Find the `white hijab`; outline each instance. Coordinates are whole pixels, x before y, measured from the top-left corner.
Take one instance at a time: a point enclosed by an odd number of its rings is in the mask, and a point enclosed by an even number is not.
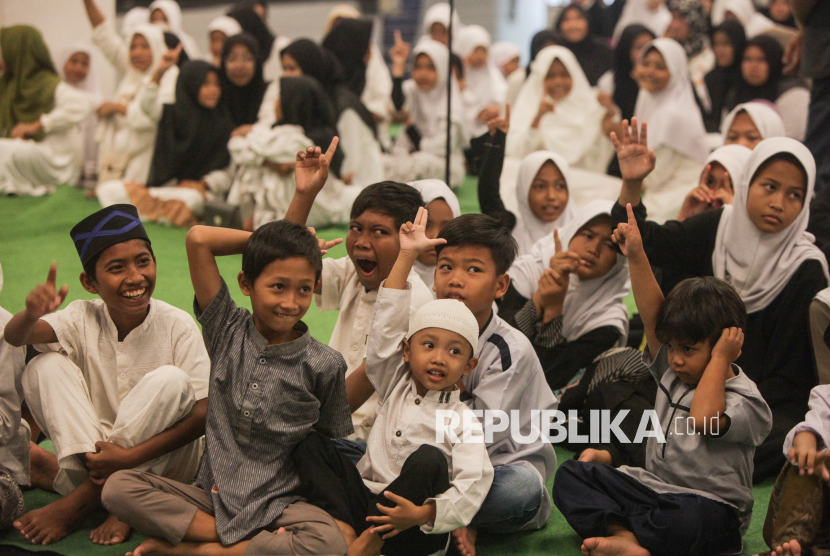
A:
[[[471,128],[475,125],[476,116],[487,106],[493,104],[504,104],[507,90],[507,84],[501,72],[489,59],[486,64],[479,68],[465,67],[465,79],[466,89],[470,91],[475,98],[475,105],[471,107],[473,112],[470,118]],[[479,46],[483,47],[489,51],[492,43],[489,31],[478,25],[468,25],[463,28],[459,34],[456,51],[462,59],[466,58]],[[486,131],[486,123],[475,127],[474,136],[478,136]]]
[[[489,51],[491,61],[501,72],[503,67],[503,66],[515,58],[520,57],[521,53],[518,47],[513,43],[506,41],[500,41],[493,44]]]
[[[522,154],[524,139],[530,131],[532,123],[538,111],[541,100],[545,95],[544,82],[552,63],[557,59],[563,64],[571,77],[573,85],[569,94],[556,104],[554,111],[546,114],[540,119],[538,130],[542,135],[545,149],[558,153],[571,165],[578,163],[595,145],[602,135],[602,121],[607,111],[598,103],[596,96],[574,54],[567,48],[560,46],[548,46],[540,51],[531,66],[531,72],[521,89],[511,113],[511,123],[507,138],[506,156],[518,156]]]
[[[148,41],[152,55],[152,63],[146,71],[140,71],[134,67],[128,58],[124,77],[119,84],[116,91],[116,99],[123,104],[127,104],[133,99],[145,82],[145,78],[151,76],[160,63],[162,55],[167,51],[163,30],[160,26],[146,23],[135,26],[127,40],[128,50],[135,35],[141,35]]]
[[[198,59],[202,56],[195,40],[183,30],[182,23],[182,15],[181,8],[175,0],[154,0],[149,7],[150,17],[155,9],[159,9],[164,13],[167,20],[166,25],[159,25],[163,28],[175,34],[181,41],[184,49],[190,59]]]
[[[736,116],[742,111],[747,113],[754,123],[763,139],[786,136],[784,123],[782,117],[772,104],[769,104],[764,101],[750,101],[750,102],[739,104],[726,116],[722,124],[721,129],[723,140],[725,141],[730,128]]]
[[[68,60],[76,53],[84,53],[89,57],[90,61],[89,71],[86,77],[82,82],[70,85],[75,88],[84,92],[91,99],[95,99],[94,102],[99,103],[101,98],[98,82],[94,70],[93,61],[94,57],[92,47],[88,43],[81,41],[73,41],[62,50],[59,55],[57,61],[57,70],[62,79],[69,84],[64,71],[65,66]]]
[[[142,7],[134,7],[127,12],[122,19],[121,30],[121,35],[129,38],[137,25],[149,23],[150,11],[148,8]]]
[[[648,0],[627,0],[622,11],[620,18],[614,30],[613,37],[614,41],[616,42],[626,27],[633,24],[641,24],[648,28],[657,36],[662,36],[670,24],[673,16],[666,6],[664,2],[660,2],[658,7],[655,11],[648,8]]]
[[[447,113],[447,80],[449,76],[449,52],[446,46],[432,39],[426,38],[419,41],[412,52],[413,63],[420,54],[425,54],[430,58],[437,71],[437,83],[433,89],[425,92],[420,90],[412,78],[403,83],[403,88],[411,118],[423,137],[429,137],[445,129]],[[453,77],[451,117],[462,133],[462,145],[468,141],[464,110],[460,91]]]
[[[323,36],[327,36],[330,32],[338,19],[360,19],[362,16],[361,12],[356,8],[348,4],[340,4],[333,7],[327,14]]]
[[[806,231],[809,218],[809,200],[813,196],[816,168],[811,152],[801,143],[790,138],[780,137],[763,140],[753,151],[736,185],[734,205],[724,207],[717,232],[715,248],[712,257],[714,275],[727,281],[734,287],[745,303],[747,312],[751,314],[763,310],[779,295],[803,262],[813,258],[821,262],[825,276],[829,274],[825,256],[814,244],[814,236]],[[807,174],[807,187],[804,206],[794,222],[784,230],[774,234],[762,232],[752,223],[746,207],[748,192],[752,178],[764,162],[779,153],[789,153],[798,159]]]
[[[222,32],[227,38],[242,33],[242,29],[238,22],[234,18],[224,15],[222,15],[213,19],[207,27],[207,32],[209,36],[214,31]]]
[[[704,164],[704,172],[705,166],[713,162],[718,162],[725,168],[729,175],[733,188],[735,188],[751,155],[752,150],[742,145],[734,144],[719,147],[712,152],[707,158]]]
[[[570,275],[569,286],[563,308],[563,334],[570,342],[599,327],[612,326],[621,331],[617,346],[624,345],[628,332],[628,311],[624,301],[630,290],[630,283],[626,257],[618,254],[616,262],[609,272],[601,277],[583,281],[575,274]],[[552,232],[534,244],[531,253],[518,258],[509,271],[511,282],[522,296],[530,299],[538,287],[538,282],[544,270],[549,267],[551,257],[555,254],[555,242]],[[610,216],[614,201],[592,201],[584,206],[566,226],[560,228],[559,234],[562,245],[566,250],[578,231],[597,216],[605,214]]]
[[[747,38],[750,39],[774,27],[775,23],[757,11],[751,0],[715,0],[712,7],[711,18],[713,26],[720,25],[725,18],[727,12],[731,12],[745,28]]]
[[[555,228],[561,228],[572,220],[576,211],[570,190],[567,203],[561,215],[553,222],[543,222],[533,214],[528,199],[530,188],[538,172],[545,163],[550,161],[557,166],[569,188],[571,187],[570,168],[566,160],[558,154],[550,151],[537,151],[525,157],[520,166],[516,184],[516,191],[518,210],[517,221],[512,234],[518,245],[518,254],[524,254],[529,253],[536,242],[544,237],[552,234]]]
[[[458,218],[461,214],[460,205],[456,195],[452,191],[442,180],[434,179],[426,179],[408,183],[420,192],[425,205],[437,199],[443,199],[450,207],[453,218]],[[416,260],[413,266],[414,269],[431,291],[434,283],[435,266],[425,264],[420,261]]]
[[[689,76],[687,59],[685,51],[681,45],[672,39],[666,38],[658,38],[651,42],[642,50],[641,59],[654,47],[663,57],[670,74],[670,81],[664,90],[653,93],[640,88],[634,113],[640,122],[647,122],[649,147],[656,148],[662,145],[669,147],[678,152],[701,163],[705,160],[709,152],[706,141],[706,134],[701,113],[694,96],[692,83]]]
[[[425,38],[430,38],[430,29],[434,23],[440,23],[449,29],[450,21],[450,5],[445,2],[440,2],[433,5],[425,12],[423,22],[423,32]],[[458,14],[457,8],[453,13],[452,21],[453,25],[453,50],[457,50],[457,45],[458,37],[463,25]]]

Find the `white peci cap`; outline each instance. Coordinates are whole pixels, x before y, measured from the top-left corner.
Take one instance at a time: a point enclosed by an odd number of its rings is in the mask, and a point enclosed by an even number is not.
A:
[[[411,338],[416,332],[429,328],[438,328],[454,332],[460,335],[470,343],[474,354],[478,343],[479,329],[477,321],[470,309],[461,301],[453,299],[444,299],[431,301],[420,308],[413,320],[407,339]]]

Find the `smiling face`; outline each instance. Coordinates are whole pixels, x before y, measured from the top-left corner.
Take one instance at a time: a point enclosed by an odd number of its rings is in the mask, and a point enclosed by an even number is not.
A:
[[[588,36],[589,28],[588,21],[578,9],[568,9],[565,13],[560,21],[559,28],[560,33],[565,40],[570,43],[577,43],[582,41]]]
[[[412,73],[412,77],[417,86],[420,90],[425,92],[430,91],[437,85],[438,79],[438,73],[432,60],[427,54],[421,53],[416,57]]]
[[[68,82],[74,85],[80,83],[88,76],[90,67],[90,58],[88,54],[84,52],[76,52],[67,60],[64,69],[64,74]]]
[[[703,341],[692,344],[683,341],[666,343],[667,352],[669,365],[681,381],[690,386],[696,386],[699,382],[711,358],[712,347],[708,339]]]
[[[164,11],[159,8],[155,8],[152,12],[150,16],[150,22],[156,24],[168,23],[168,20]]]
[[[727,132],[724,145],[735,144],[743,145],[753,150],[763,139],[761,134],[750,115],[746,111],[742,110],[734,118]]]
[[[434,22],[430,27],[429,34],[431,39],[448,46],[449,42],[448,29],[444,24],[438,22]]]
[[[601,215],[590,221],[578,231],[569,244],[568,249],[579,255],[581,264],[575,272],[580,279],[585,280],[603,277],[615,266],[618,257],[612,238],[611,216]]]
[[[547,161],[541,167],[534,178],[528,193],[528,201],[531,211],[536,218],[543,222],[552,222],[561,216],[567,205],[569,194],[567,184],[563,175],[557,166],[551,161]]]
[[[226,74],[231,83],[238,87],[243,87],[249,84],[253,78],[256,71],[256,62],[253,53],[243,44],[234,44],[231,48],[225,60],[225,68]]]
[[[721,29],[713,33],[713,45],[712,45],[715,56],[717,66],[722,68],[731,66],[735,60],[735,50],[731,39],[727,33]]]
[[[491,314],[493,301],[506,293],[510,282],[508,274],[498,275],[491,251],[485,246],[451,246],[442,248],[436,267],[434,289],[437,299],[459,299],[469,308],[476,318],[480,328],[485,325]]]
[[[382,281],[387,278],[398,256],[400,248],[399,235],[399,228],[392,217],[372,210],[367,210],[350,221],[350,226],[346,238],[346,247],[348,255],[356,269],[359,280],[366,290],[371,291],[378,289]]]
[[[489,56],[487,48],[483,46],[477,46],[470,55],[466,58],[465,62],[467,66],[476,69],[484,67],[487,63]]]
[[[210,31],[209,37],[209,41],[210,49],[212,55],[215,59],[219,59],[221,55],[225,41],[228,39],[224,32],[218,30]]]
[[[208,71],[200,88],[198,96],[198,102],[200,106],[210,109],[214,109],[217,105],[220,99],[222,91],[218,74],[214,71]]]
[[[782,159],[776,159],[762,165],[751,181],[747,196],[746,208],[752,222],[760,231],[768,233],[775,233],[785,230],[795,221],[803,208],[807,187],[807,178],[803,169],[790,161]]]
[[[242,271],[238,278],[243,295],[250,296],[254,323],[257,329],[270,345],[290,340],[295,326],[306,313],[312,301],[317,278],[317,271],[307,258],[299,256],[283,259],[277,259],[267,265],[251,285]]]
[[[573,86],[573,81],[570,74],[560,60],[555,59],[551,64],[543,84],[544,90],[546,94],[556,101],[560,101],[567,97]]]
[[[756,87],[765,84],[769,77],[769,66],[764,51],[759,47],[755,45],[751,45],[746,48],[743,57],[741,67],[742,76],[749,85]]]
[[[151,66],[153,62],[153,53],[147,40],[142,34],[134,34],[130,44],[129,54],[131,65],[136,69],[141,72],[147,71]]]
[[[426,237],[433,239],[437,238],[441,230],[447,223],[453,219],[453,214],[451,209],[447,202],[442,199],[435,199],[426,205],[428,213],[428,220],[425,232]],[[437,261],[437,255],[434,247],[426,251],[421,252],[418,257],[418,261],[429,266],[435,266]]]
[[[672,19],[664,34],[665,37],[674,39],[679,42],[685,41],[689,38],[690,30],[688,24],[679,11],[674,11],[672,14]]]
[[[452,391],[456,383],[464,376],[468,376],[477,364],[477,359],[473,357],[472,345],[459,334],[442,328],[428,328],[416,332],[404,345],[404,359],[409,365],[419,395],[424,396],[428,390]]]
[[[81,274],[81,283],[85,290],[98,296],[104,301],[114,322],[132,317],[146,315],[156,281],[156,261],[146,241],[139,239],[134,239],[113,245],[101,252],[96,263],[94,279],[85,272]]]
[[[671,74],[663,56],[658,50],[653,48],[648,51],[644,57],[639,60],[635,67],[634,73],[634,77],[637,82],[638,86],[642,89],[652,93],[657,93],[665,89],[668,85],[671,78]]]

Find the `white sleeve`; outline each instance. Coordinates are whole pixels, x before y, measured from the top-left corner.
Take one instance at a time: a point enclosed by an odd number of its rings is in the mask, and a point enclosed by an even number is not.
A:
[[[258,114],[258,124],[261,124],[270,127],[276,122],[276,117],[275,108],[276,102],[279,97],[280,88],[279,85],[279,80],[271,82],[265,92]]]
[[[49,113],[42,115],[40,119],[45,133],[64,131],[83,122],[92,112],[93,107],[88,96],[67,84],[62,82],[57,87],[55,91],[55,107]]]
[[[512,133],[509,131],[506,143],[505,152],[505,156],[523,158],[531,153],[544,148],[543,143],[542,134],[538,128],[529,127],[523,134],[517,130]]]
[[[187,374],[190,378],[197,400],[203,399],[208,396],[208,392],[211,362],[207,352],[203,338],[195,322],[187,315],[188,322],[184,322],[184,329],[174,341],[174,348],[173,359],[176,366]]]
[[[230,168],[223,168],[225,169],[215,170],[202,177],[207,184],[210,192],[211,193],[218,196],[222,196],[228,192],[231,186],[233,179],[233,174]]]
[[[349,266],[353,264],[348,256],[338,259],[333,259],[329,258],[323,259],[323,270],[321,278],[321,293],[314,296],[317,308],[321,311],[336,310],[340,310],[340,299],[347,280]]]
[[[393,87],[393,82],[388,68],[384,62],[383,57],[379,49],[376,45],[372,44],[371,49],[371,57],[366,70],[366,84],[360,99],[370,112],[384,119],[388,119],[391,108],[391,95]]]
[[[0,446],[5,446],[17,437],[21,419],[22,390],[19,385],[25,366],[26,347],[13,347],[4,341],[4,328],[12,317],[10,313],[0,308]]]
[[[162,107],[159,103],[159,87],[152,83],[148,80],[143,83],[135,97],[127,104],[127,108],[124,120],[125,125],[131,129],[137,131],[155,130],[161,117]]]
[[[92,40],[100,49],[107,58],[115,67],[118,71],[122,73],[126,72],[129,61],[129,52],[128,47],[123,39],[116,31],[114,21],[107,19],[92,30]]]
[[[411,286],[408,282],[405,290],[390,290],[381,285],[374,308],[366,355],[366,374],[383,404],[389,394],[401,380],[405,379],[408,372],[403,356],[403,342],[409,332],[409,317],[407,309],[410,303]]]
[[[799,424],[790,431],[785,439],[783,450],[784,455],[787,456],[796,435],[802,432],[812,432],[816,437],[818,450],[825,450],[830,448],[830,385],[821,385],[813,388],[810,395],[809,404],[809,410],[805,417],[805,421]]]
[[[77,300],[69,304],[66,308],[44,316],[40,319],[51,326],[58,340],[56,344],[35,344],[35,350],[42,352],[52,351],[64,353],[80,367],[84,357],[84,339],[83,332],[86,321],[86,306],[91,301]]]
[[[381,148],[371,130],[352,108],[343,111],[337,123],[337,129],[340,136],[344,157],[341,175],[354,174],[353,183],[357,186],[365,186],[384,180]]]
[[[803,141],[806,135],[808,117],[810,102],[810,94],[809,90],[803,87],[795,87],[782,94],[775,102],[776,107],[781,115],[785,125],[785,136],[799,141]]]
[[[670,147],[662,146],[658,146],[654,149],[656,158],[655,168],[644,181],[646,182],[646,188],[658,189],[671,182],[683,161],[684,156]]]

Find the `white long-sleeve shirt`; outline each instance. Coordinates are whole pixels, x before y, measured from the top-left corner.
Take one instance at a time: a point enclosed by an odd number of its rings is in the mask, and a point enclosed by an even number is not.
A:
[[[817,438],[817,449],[821,451],[830,448],[830,385],[819,385],[812,389],[808,403],[810,408],[805,417],[805,421],[797,425],[790,431],[785,439],[783,450],[785,457],[792,447],[795,436],[802,432],[812,432]]]
[[[0,464],[7,469],[18,484],[29,485],[29,444],[31,433],[28,425],[21,417],[21,405],[23,398],[21,379],[25,366],[26,347],[14,347],[6,343],[4,337],[4,327],[13,316],[0,307]]]

